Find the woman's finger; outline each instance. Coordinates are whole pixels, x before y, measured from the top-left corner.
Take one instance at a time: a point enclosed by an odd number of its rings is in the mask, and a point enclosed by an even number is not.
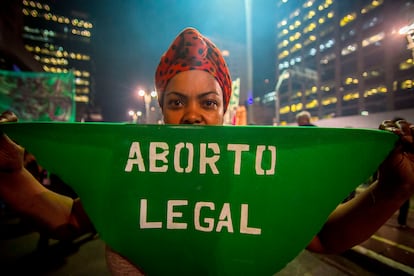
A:
[[[10,111],[5,111],[1,114],[0,115],[0,123],[9,122],[17,122],[18,120],[17,116],[12,112]]]

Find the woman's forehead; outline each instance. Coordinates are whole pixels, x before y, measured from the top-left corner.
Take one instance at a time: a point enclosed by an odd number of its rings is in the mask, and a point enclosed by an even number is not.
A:
[[[175,92],[195,93],[204,92],[208,92],[215,91],[221,95],[222,95],[222,89],[217,81],[212,75],[207,72],[198,70],[192,70],[188,71],[185,71],[178,74],[171,79],[168,84],[166,88],[166,92],[172,91]]]

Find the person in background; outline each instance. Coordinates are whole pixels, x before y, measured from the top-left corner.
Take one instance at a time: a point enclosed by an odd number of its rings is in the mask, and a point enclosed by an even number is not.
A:
[[[166,124],[215,125],[222,125],[231,94],[231,80],[229,71],[219,49],[208,39],[193,28],[186,28],[177,37],[162,57],[155,74],[155,82],[159,102]],[[389,120],[381,124],[381,129],[390,131],[400,136],[400,141],[390,155],[382,164],[378,181],[352,200],[338,206],[329,217],[324,225],[306,248],[311,251],[321,253],[340,253],[370,237],[414,192],[414,126],[406,122],[397,125]],[[57,194],[45,188],[23,167],[23,149],[14,143],[5,135],[0,135],[0,196],[18,211],[34,218],[45,225],[55,237],[61,238],[73,235],[92,226],[83,210],[80,200]],[[144,270],[107,246],[106,257],[108,266],[113,275],[144,275]],[[13,114],[7,113],[0,116],[0,122],[17,120]]]
[[[408,227],[407,222],[410,206],[410,199],[407,199],[401,206],[399,209],[399,212],[397,217],[397,221],[399,225],[399,227],[404,228]],[[394,123],[399,124],[404,121],[404,118],[400,117],[397,117],[392,120]]]
[[[302,111],[297,114],[296,113],[296,117],[297,125],[300,126],[315,126],[315,125],[311,123],[311,116],[310,112],[306,111]]]

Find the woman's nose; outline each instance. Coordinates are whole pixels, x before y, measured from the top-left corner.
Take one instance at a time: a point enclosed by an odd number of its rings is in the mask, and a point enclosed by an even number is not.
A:
[[[184,124],[202,124],[203,120],[202,121],[202,116],[200,112],[199,107],[194,104],[189,104],[191,105],[186,106],[183,118],[181,123]]]

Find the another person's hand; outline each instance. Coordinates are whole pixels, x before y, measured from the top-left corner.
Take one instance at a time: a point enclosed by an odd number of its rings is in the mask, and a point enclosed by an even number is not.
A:
[[[414,125],[411,124],[404,120],[401,120],[396,122],[390,121],[385,121],[380,125],[380,129],[392,132],[400,137],[394,149],[380,167],[379,176],[379,185],[386,185],[386,189],[390,188],[390,192],[397,191],[393,188],[398,188],[402,193],[413,194],[414,192]]]
[[[16,171],[18,171],[22,169],[24,165],[24,149],[20,146],[15,143],[5,134],[0,132],[0,173],[10,173]],[[5,111],[0,116],[0,123],[15,122],[18,120],[15,114],[9,111]]]

